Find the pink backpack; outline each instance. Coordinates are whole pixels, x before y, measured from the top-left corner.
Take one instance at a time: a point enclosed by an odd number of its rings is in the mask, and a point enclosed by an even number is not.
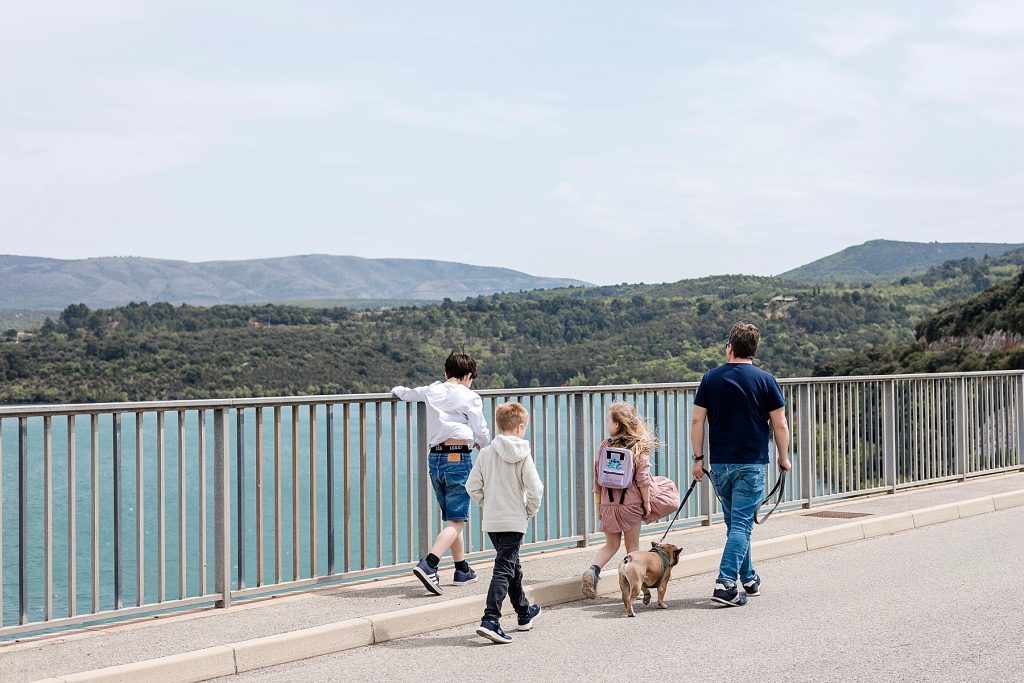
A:
[[[597,484],[608,490],[609,503],[614,501],[612,489],[621,490],[620,497],[620,505],[624,502],[626,490],[633,483],[634,471],[634,460],[632,450],[620,447],[606,446],[599,454]]]

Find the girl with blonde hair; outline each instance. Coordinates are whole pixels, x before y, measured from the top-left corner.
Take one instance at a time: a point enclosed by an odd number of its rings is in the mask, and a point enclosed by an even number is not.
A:
[[[658,445],[644,420],[633,405],[625,402],[614,402],[609,406],[606,424],[609,437],[602,442],[595,457],[594,470],[594,486],[595,502],[598,506],[599,530],[605,534],[605,544],[598,550],[593,563],[582,575],[582,593],[589,598],[595,597],[601,570],[618,551],[624,537],[627,553],[638,551],[641,523],[655,521],[675,511],[679,504],[678,487],[670,480],[663,477],[652,477],[650,470],[650,452]],[[629,449],[633,454],[633,479],[625,489],[613,490],[601,486],[598,481],[599,466],[608,447]]]

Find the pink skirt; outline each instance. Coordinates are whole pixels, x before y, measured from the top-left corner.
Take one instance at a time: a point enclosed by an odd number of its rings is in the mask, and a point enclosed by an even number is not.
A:
[[[602,503],[599,508],[599,531],[606,533],[621,533],[639,527],[643,517],[643,504],[630,504],[622,505],[615,503]]]

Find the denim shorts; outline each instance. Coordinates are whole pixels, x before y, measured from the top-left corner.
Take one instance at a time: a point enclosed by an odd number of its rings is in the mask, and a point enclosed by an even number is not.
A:
[[[459,461],[449,462],[449,453],[429,453],[429,475],[441,513],[442,521],[465,521],[469,519],[470,499],[465,487],[472,467],[472,453],[452,454],[460,456]]]

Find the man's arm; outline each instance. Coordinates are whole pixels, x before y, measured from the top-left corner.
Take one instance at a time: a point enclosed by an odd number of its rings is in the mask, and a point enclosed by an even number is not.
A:
[[[707,409],[701,406],[694,405],[691,423],[691,441],[692,451],[695,456],[708,455],[703,451],[704,447],[705,422],[707,414]],[[694,479],[700,479],[704,474],[704,470],[705,460],[694,461],[693,468],[693,475]]]
[[[792,466],[788,456],[788,451],[790,443],[790,433],[788,423],[785,414],[785,407],[781,407],[769,413],[773,434],[774,441],[776,445],[778,466],[781,470],[790,471]]]

